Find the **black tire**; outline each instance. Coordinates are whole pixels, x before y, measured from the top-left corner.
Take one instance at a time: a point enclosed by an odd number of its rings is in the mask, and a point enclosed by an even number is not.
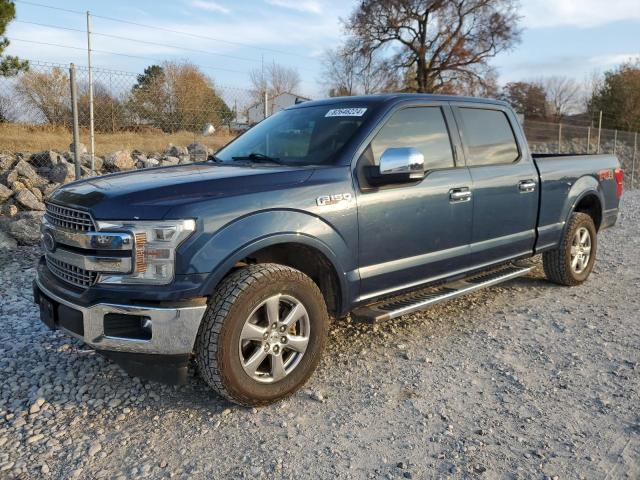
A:
[[[305,274],[292,268],[276,264],[257,264],[240,269],[222,281],[211,298],[196,341],[196,356],[199,373],[208,385],[230,401],[247,406],[258,406],[270,404],[291,395],[307,381],[318,365],[325,346],[328,333],[329,319],[323,296],[316,284]],[[306,308],[309,325],[308,344],[298,364],[281,380],[263,384],[245,372],[241,359],[240,335],[247,319],[266,299],[278,294],[294,297]]]
[[[543,253],[543,266],[547,279],[558,284],[568,286],[576,286],[586,281],[592,271],[596,256],[597,246],[597,232],[593,221],[591,217],[585,213],[575,212],[571,216],[559,246],[557,249]],[[580,273],[576,273],[571,266],[571,250],[574,237],[580,228],[585,228],[590,234],[591,247],[590,256],[586,266]]]

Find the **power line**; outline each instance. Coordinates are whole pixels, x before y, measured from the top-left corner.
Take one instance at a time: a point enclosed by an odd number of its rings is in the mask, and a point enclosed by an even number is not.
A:
[[[99,36],[150,45],[166,47],[181,50],[210,55],[217,56],[239,60],[254,62],[260,62],[259,59],[243,57],[232,55],[219,53],[179,46],[143,40],[127,37],[91,31],[91,35]],[[55,29],[84,33],[86,33],[85,30],[74,28],[28,21],[20,20],[13,20],[17,23],[20,23]]]
[[[22,39],[14,37],[5,37],[12,41],[22,42],[41,45],[85,51],[86,51],[86,48],[78,47],[67,45],[53,43]],[[161,63],[164,61],[155,58],[109,51],[104,50],[92,49],[93,52],[125,57],[141,59],[152,61],[156,63]],[[249,72],[203,65],[197,65],[200,67],[206,69],[216,70],[247,75],[249,74]]]
[[[219,42],[231,45],[271,52],[286,55],[309,59],[316,61],[316,59],[312,57],[282,50],[273,49],[265,47],[261,47],[240,42],[236,42],[204,35],[187,32],[135,22],[97,14],[91,13],[93,17],[109,21],[117,22],[135,26],[168,32],[189,37]],[[15,2],[38,7],[62,11],[70,13],[85,15],[86,12],[58,7],[25,0],[14,0]]]

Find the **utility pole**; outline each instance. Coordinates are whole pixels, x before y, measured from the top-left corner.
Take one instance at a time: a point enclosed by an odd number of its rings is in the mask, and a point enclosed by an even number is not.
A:
[[[86,12],[87,32],[87,42],[88,64],[89,101],[89,127],[90,145],[91,167],[91,171],[95,173],[95,146],[94,123],[94,101],[93,82],[92,59],[91,36],[91,16],[89,11]]]
[[[591,133],[591,126],[589,126],[587,132],[587,149],[586,151],[588,155],[590,152]]]
[[[70,65],[70,83],[72,110],[73,126],[73,146],[74,152],[75,174],[77,180],[81,179],[81,173],[79,153],[79,137],[78,114],[77,99],[76,76],[76,70],[75,66],[72,62]]]

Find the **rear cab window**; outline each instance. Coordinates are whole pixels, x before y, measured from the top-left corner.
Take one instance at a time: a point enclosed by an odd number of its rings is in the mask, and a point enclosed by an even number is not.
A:
[[[469,107],[458,107],[457,110],[462,122],[461,134],[467,151],[467,166],[479,166],[509,164],[518,161],[520,157],[520,151],[509,119],[504,111],[497,109]]]

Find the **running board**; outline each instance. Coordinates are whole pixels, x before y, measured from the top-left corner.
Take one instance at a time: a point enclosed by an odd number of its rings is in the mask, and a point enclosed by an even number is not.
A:
[[[510,265],[498,269],[473,275],[464,279],[423,289],[395,297],[376,303],[356,308],[351,314],[354,321],[370,323],[375,323],[423,310],[435,304],[445,301],[528,274],[534,268],[530,266],[518,266]]]

